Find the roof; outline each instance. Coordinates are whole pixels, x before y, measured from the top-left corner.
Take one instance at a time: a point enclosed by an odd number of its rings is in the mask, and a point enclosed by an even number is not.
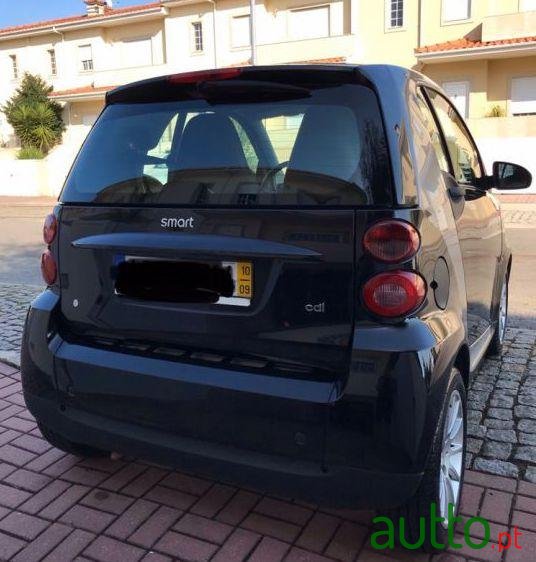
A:
[[[282,64],[325,64],[346,63],[346,57],[329,57],[327,58],[319,59],[315,59],[300,61],[294,61]],[[238,67],[250,66],[250,59],[243,61],[239,62],[228,65],[229,68]]]
[[[154,2],[148,4],[111,9],[107,8],[104,14],[100,15],[90,16],[86,14],[36,22],[15,26],[8,27],[0,29],[0,36],[21,32],[37,30],[41,28],[47,28],[65,24],[73,24],[90,22],[106,20],[108,18],[124,15],[128,15],[160,7],[160,2]]]
[[[90,86],[86,86],[73,89],[58,91],[54,91],[49,94],[49,97],[54,98],[62,98],[82,96],[104,93],[117,87],[118,86],[102,86],[98,87]]]
[[[473,40],[465,38],[425,46],[415,49],[416,54],[430,53],[471,49],[477,48],[496,47],[512,45],[518,45],[528,43],[536,42],[536,36],[528,36],[528,37],[505,39],[490,41]]]

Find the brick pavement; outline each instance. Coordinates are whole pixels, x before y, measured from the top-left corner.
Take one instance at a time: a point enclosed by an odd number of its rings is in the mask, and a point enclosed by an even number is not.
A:
[[[267,496],[256,492],[174,471],[138,460],[85,459],[62,453],[43,440],[22,399],[19,371],[0,362],[0,560],[57,562],[74,560],[159,562],[169,560],[228,562],[246,560],[259,562],[320,562],[330,560],[369,562],[415,561],[420,562],[460,562],[472,560],[498,562],[530,562],[536,558],[536,484],[468,470],[462,496],[461,512],[466,519],[476,514],[490,520],[491,543],[482,550],[473,550],[466,545],[460,550],[433,556],[399,549],[380,553],[370,547],[371,512],[328,509],[292,500]],[[512,530],[515,525],[521,533],[518,543],[521,547],[498,552],[498,532]],[[471,526],[472,541],[477,542],[482,538],[481,526]]]

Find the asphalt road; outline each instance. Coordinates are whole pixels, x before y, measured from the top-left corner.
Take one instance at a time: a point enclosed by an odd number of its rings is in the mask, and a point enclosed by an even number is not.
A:
[[[42,230],[43,218],[52,209],[53,201],[38,205],[11,206],[0,203],[0,283],[16,283],[36,285],[42,285],[39,263],[39,259],[43,248],[42,239]],[[526,229],[517,224],[515,228],[508,229],[508,239],[514,253],[514,261],[510,289],[510,326],[536,329],[536,226],[527,225]]]

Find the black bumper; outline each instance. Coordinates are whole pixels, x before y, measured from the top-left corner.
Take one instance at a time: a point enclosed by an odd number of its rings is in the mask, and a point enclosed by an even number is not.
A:
[[[211,369],[69,344],[54,332],[59,296],[47,290],[33,302],[25,326],[21,362],[22,383],[28,408],[42,424],[73,442],[122,453],[267,492],[336,507],[377,508],[399,506],[414,494],[420,483],[435,428],[445,380],[451,364],[445,357],[453,342],[437,341],[419,319],[395,335],[396,349],[389,349],[388,326],[366,336],[364,328],[355,339],[350,372],[346,379],[327,384]],[[211,417],[212,408],[224,408]]]
[[[139,426],[117,421],[69,408],[61,410],[58,403],[26,394],[27,405],[32,414],[44,424],[69,440],[108,450],[112,444],[115,451],[141,458],[178,469],[237,485],[250,487],[262,492],[300,499],[331,507],[374,508],[390,507],[401,504],[414,494],[422,477],[421,473],[409,474],[384,473],[345,466],[333,466],[323,471],[317,463],[295,461],[193,440]]]

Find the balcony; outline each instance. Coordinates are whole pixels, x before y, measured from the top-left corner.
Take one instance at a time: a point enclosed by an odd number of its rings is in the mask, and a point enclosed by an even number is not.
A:
[[[485,17],[482,24],[482,42],[498,41],[502,40],[529,37],[536,35],[536,11],[531,11],[500,15]]]

